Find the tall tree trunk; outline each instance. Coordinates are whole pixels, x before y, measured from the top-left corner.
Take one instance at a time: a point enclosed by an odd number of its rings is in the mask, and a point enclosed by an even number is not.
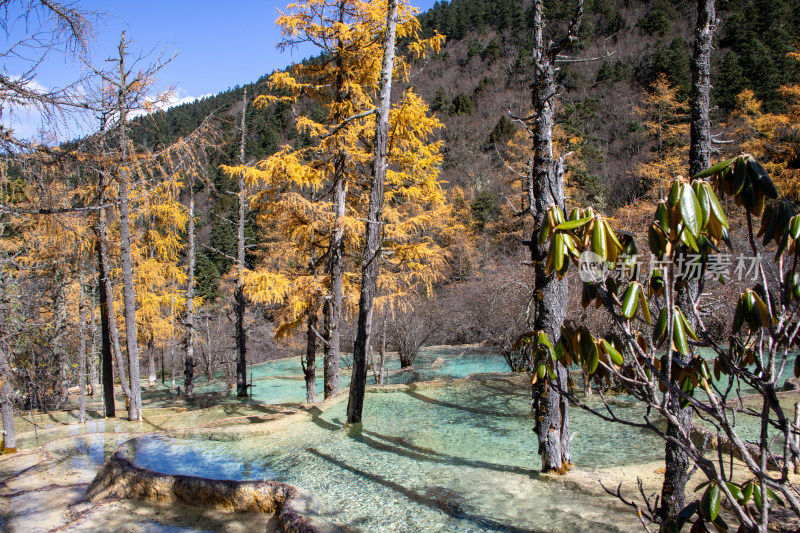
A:
[[[175,325],[174,327],[175,319],[175,300],[176,296],[175,287],[175,279],[173,276],[172,283],[170,314],[170,352],[171,374],[171,383],[170,390],[174,390],[175,386]]]
[[[535,0],[534,5],[534,80],[531,86],[532,106],[535,120],[531,126],[534,154],[532,192],[535,200],[530,206],[534,219],[534,230],[531,239],[531,259],[535,266],[534,328],[545,332],[555,343],[560,336],[560,329],[566,316],[567,292],[567,282],[545,271],[548,246],[538,246],[538,232],[542,225],[548,208],[553,204],[565,209],[565,187],[562,162],[553,158],[552,132],[554,124],[555,100],[557,93],[555,78],[557,54],[575,38],[582,19],[583,6],[580,0],[567,37],[558,44],[545,45],[544,35],[543,0]],[[561,365],[556,365],[556,376],[554,380],[543,380],[535,385],[532,392],[535,420],[543,472],[563,472],[569,467],[571,460],[568,407],[567,399],[558,391],[567,389],[568,371]]]
[[[103,381],[106,406],[106,416],[115,416],[115,410],[113,406],[109,412],[109,401],[113,404],[113,364],[110,359],[107,370],[105,360],[106,347],[112,356],[116,360],[121,387],[128,403],[130,403],[131,392],[127,380],[124,361],[120,345],[118,329],[117,328],[113,286],[110,274],[110,267],[108,255],[106,210],[102,208],[99,212],[98,226],[99,230],[99,259],[98,263],[101,313],[101,319],[103,331]],[[102,191],[105,186],[102,173],[100,173],[100,187]],[[100,201],[102,205],[105,201],[105,196],[101,193]],[[106,369],[110,380],[106,382]],[[106,337],[106,328],[109,332]]]
[[[61,272],[55,272],[53,276],[56,291],[54,301],[55,313],[53,345],[55,351],[58,368],[58,382],[60,390],[58,400],[58,408],[60,409],[65,407],[68,401],[69,394],[68,385],[68,368],[66,338],[67,307],[66,306],[65,281]]]
[[[194,311],[194,290],[195,246],[195,226],[194,175],[189,182],[190,199],[188,227],[188,255],[187,276],[185,334],[185,352],[184,381],[186,396],[191,398],[194,394],[193,385],[194,369],[196,365],[194,351],[195,320]]]
[[[104,399],[104,412],[106,417],[115,417],[115,410],[113,364],[111,329],[111,322],[113,315],[113,294],[109,290],[109,279],[105,247],[105,211],[101,210],[99,216],[99,240],[97,249],[98,253],[98,282],[101,324],[101,342],[102,358],[101,365]]]
[[[343,295],[344,249],[344,220],[346,208],[347,184],[345,178],[346,153],[340,147],[333,157],[334,172],[332,194],[332,200],[334,220],[330,238],[328,258],[326,269],[330,282],[329,293],[323,307],[324,334],[324,395],[325,399],[335,396],[339,393],[340,336]],[[346,99],[346,93],[343,58],[338,52],[335,59],[337,73],[334,88],[334,102],[340,104]],[[342,2],[339,7],[339,23],[344,24],[345,6]],[[341,121],[346,118],[337,112],[333,121]],[[342,49],[344,45],[340,38],[337,48]]]
[[[235,333],[237,353],[237,397],[248,397],[246,373],[246,332],[244,323],[245,313],[245,299],[243,289],[243,280],[245,264],[245,239],[246,189],[244,174],[240,173],[238,184],[238,199],[239,203],[237,233],[237,281],[234,295],[235,317]],[[245,149],[247,93],[246,87],[244,91],[241,124],[241,135],[239,159],[240,166],[245,164]]]
[[[14,416],[14,390],[12,386],[12,373],[7,353],[2,344],[0,344],[0,418],[2,418],[2,445],[0,445],[0,452],[9,452],[16,451]],[[5,311],[8,307],[6,300],[6,285],[7,281],[5,273],[0,272],[0,297],[2,297],[2,305],[0,305],[0,334],[4,337],[8,334],[6,320]],[[37,368],[34,360],[33,369]]]
[[[363,253],[362,276],[357,330],[353,353],[353,367],[347,413],[347,423],[361,423],[367,374],[367,354],[370,342],[374,299],[377,289],[378,268],[381,245],[384,187],[389,158],[388,150],[389,120],[397,18],[397,0],[388,0],[386,31],[383,46],[384,51],[379,91],[380,99],[376,124],[374,157],[372,167],[371,188],[367,219],[365,244]]]
[[[305,362],[303,366],[307,393],[306,394],[306,402],[313,403],[317,401],[316,388],[316,346],[317,334],[315,330],[317,321],[317,311],[315,307],[314,309],[309,311],[308,316],[307,341],[306,346]]]
[[[715,0],[698,0],[698,11],[695,41],[692,63],[692,87],[690,100],[691,114],[690,139],[690,175],[694,175],[710,166],[711,156],[710,96],[711,56],[713,35],[716,24]],[[675,518],[685,506],[685,492],[689,477],[690,458],[687,453],[674,443],[668,440],[665,445],[665,475],[662,487],[660,514],[663,518]],[[678,395],[669,394],[668,407],[679,421],[679,425],[668,423],[666,435],[681,440],[681,435],[689,435],[691,431],[692,417],[691,407],[681,408]],[[698,292],[697,282],[690,280],[678,280],[676,301],[694,329],[696,321],[692,308]],[[689,363],[694,357],[693,353],[683,356],[677,352],[673,352],[672,357]],[[683,249],[682,253],[687,253],[687,249]]]
[[[3,444],[0,448],[0,452],[16,451],[14,417],[14,408],[13,404],[14,396],[14,392],[11,383],[12,376],[10,367],[5,350],[0,345],[0,416],[2,419],[3,439]]]
[[[90,303],[89,307],[90,311],[91,329],[91,354],[89,358],[89,380],[90,392],[92,397],[96,396],[99,388],[98,383],[97,362],[98,356],[97,327],[96,320],[95,307],[96,297],[95,293],[96,289],[96,284],[92,281],[90,296]],[[94,279],[94,272],[92,272],[92,279]]]
[[[83,266],[79,262],[79,355],[78,365],[79,381],[79,423],[85,423],[86,419],[86,343],[86,316]]]
[[[129,366],[130,396],[128,410],[128,417],[130,421],[142,420],[139,349],[138,344],[136,318],[136,297],[133,276],[133,265],[131,253],[131,243],[129,205],[129,178],[127,169],[129,152],[126,132],[127,104],[126,98],[129,90],[125,66],[126,44],[124,31],[119,46],[119,89],[117,102],[119,117],[120,146],[122,153],[122,164],[119,170],[120,241],[121,261],[122,265],[124,308],[126,339]]]

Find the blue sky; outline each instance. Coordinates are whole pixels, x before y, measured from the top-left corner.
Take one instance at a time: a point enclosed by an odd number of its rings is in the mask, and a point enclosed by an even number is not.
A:
[[[232,87],[254,81],[275,69],[280,69],[313,53],[313,48],[278,51],[275,47],[282,37],[274,24],[280,9],[285,9],[290,1],[232,1],[226,2],[202,0],[77,0],[74,4],[84,9],[104,13],[96,26],[96,36],[92,43],[93,63],[103,66],[103,60],[115,55],[121,32],[125,30],[132,43],[129,50],[143,52],[154,51],[154,55],[166,47],[167,55],[178,54],[159,74],[155,89],[160,91],[170,87],[174,89],[173,103],[177,103],[220,92]],[[85,67],[63,55],[50,57],[48,61],[37,68],[36,82],[44,87],[60,87],[76,79]],[[435,0],[410,0],[422,12],[432,7]],[[8,60],[4,66],[8,74],[18,76],[20,68]],[[33,116],[15,127],[27,130],[35,129],[31,123],[37,118]]]
[[[274,45],[282,38],[274,22],[281,9],[285,9],[289,1],[232,2],[176,0],[140,0],[136,1],[104,0],[82,0],[77,4],[86,9],[108,13],[97,26],[98,34],[94,44],[96,61],[112,56],[122,30],[126,30],[129,38],[133,40],[133,49],[147,51],[165,47],[170,52],[179,54],[159,75],[159,88],[174,86],[180,99],[218,93],[228,88],[253,81],[265,74],[301,59],[314,52],[311,48],[279,52]],[[40,83],[46,86],[56,85],[69,78],[69,68],[78,69],[79,65],[66,63],[62,60],[42,69]],[[412,0],[412,4],[423,11],[433,6],[434,0]]]

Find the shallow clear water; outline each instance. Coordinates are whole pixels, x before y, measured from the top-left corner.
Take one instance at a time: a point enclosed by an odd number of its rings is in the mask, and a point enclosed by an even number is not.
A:
[[[319,505],[315,512],[325,519],[361,531],[619,531],[637,530],[635,517],[626,510],[616,508],[613,499],[602,499],[568,488],[564,483],[542,480],[535,473],[539,466],[525,381],[506,378],[459,382],[439,387],[418,386],[406,391],[368,393],[365,404],[364,427],[360,433],[351,435],[342,427],[347,403],[343,401],[309,421],[298,421],[272,434],[231,441],[193,438],[143,437],[130,442],[126,453],[139,465],[158,471],[224,479],[275,479],[309,490]],[[590,468],[655,460],[662,445],[656,438],[625,426],[602,429],[600,420],[575,410],[571,415],[575,465]],[[626,406],[617,406],[622,414],[631,414]]]

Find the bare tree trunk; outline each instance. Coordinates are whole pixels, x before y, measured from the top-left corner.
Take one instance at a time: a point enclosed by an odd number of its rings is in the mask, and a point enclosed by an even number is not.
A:
[[[176,296],[175,287],[175,279],[173,276],[172,283],[171,301],[170,312],[170,353],[171,375],[171,383],[170,390],[175,390],[175,329],[174,325],[175,321],[175,300]]]
[[[196,366],[194,350],[194,329],[195,325],[194,304],[194,290],[195,246],[195,227],[194,176],[189,180],[190,199],[188,229],[188,254],[187,277],[185,333],[185,357],[184,380],[185,389],[187,397],[191,397],[195,394],[193,388],[194,368]]]
[[[95,293],[96,289],[96,284],[92,281],[90,296],[90,301],[91,337],[91,354],[89,358],[89,383],[91,396],[94,397],[97,395],[99,387],[98,381],[97,364],[98,353],[97,330],[95,307],[96,297]],[[94,279],[94,272],[92,272],[92,279]]]
[[[246,370],[246,332],[244,324],[245,312],[245,299],[243,289],[243,279],[245,264],[245,236],[246,194],[246,186],[243,173],[239,177],[238,202],[239,200],[237,235],[237,281],[234,296],[235,315],[236,319],[235,326],[235,333],[237,353],[237,397],[248,397]],[[241,135],[239,161],[240,165],[245,165],[245,147],[247,96],[246,87],[244,91],[241,124]]]
[[[316,336],[317,310],[314,309],[308,312],[308,318],[307,339],[305,361],[303,367],[306,385],[306,402],[313,403],[317,401],[316,388]]]
[[[568,36],[558,44],[549,43],[546,47],[544,37],[543,0],[535,0],[534,5],[534,80],[531,86],[532,109],[536,118],[531,127],[534,154],[532,191],[535,201],[531,206],[534,218],[534,231],[531,240],[531,255],[535,273],[535,311],[534,328],[545,332],[555,343],[560,336],[560,328],[566,316],[567,292],[567,281],[546,272],[545,268],[548,246],[538,244],[538,230],[542,226],[548,208],[553,204],[565,209],[565,185],[563,177],[563,163],[553,157],[552,133],[554,122],[556,87],[556,56],[576,37],[583,15],[583,1],[579,0],[576,12],[570,24]],[[563,472],[569,468],[571,460],[568,407],[567,399],[558,391],[567,389],[568,371],[561,365],[556,365],[556,376],[554,380],[544,380],[534,385],[532,393],[536,428],[539,444],[538,452],[542,459],[542,472]]]
[[[14,416],[14,408],[13,404],[14,396],[14,392],[11,383],[12,376],[6,353],[4,349],[0,346],[0,380],[3,380],[0,384],[0,417],[2,417],[3,440],[0,452],[9,452],[16,451]]]
[[[108,402],[114,403],[113,392],[113,364],[110,359],[106,370],[105,355],[106,347],[116,360],[121,388],[129,404],[131,394],[126,375],[125,366],[120,345],[116,319],[113,284],[110,275],[110,267],[108,257],[107,230],[106,212],[104,208],[99,211],[99,260],[100,278],[98,284],[100,288],[101,321],[105,320],[106,324],[102,324],[103,332],[103,381],[106,406],[106,416],[115,416],[115,408],[110,406]],[[105,186],[102,172],[100,187],[102,191]],[[105,196],[101,193],[100,201],[105,202]],[[105,329],[109,330],[107,338]]]
[[[690,174],[693,175],[709,167],[711,162],[710,91],[711,57],[713,35],[716,24],[715,0],[698,0],[698,14],[696,28],[696,37],[692,63],[692,88],[690,101],[691,113],[690,142]],[[672,441],[667,440],[665,447],[665,475],[662,487],[660,514],[663,518],[675,518],[686,505],[685,496],[686,486],[689,480],[689,470],[691,463],[687,453]],[[691,431],[692,412],[690,407],[681,408],[678,395],[669,394],[668,405],[670,410],[680,422],[680,427],[668,422],[666,435],[681,440],[681,435],[689,435]],[[692,310],[698,289],[696,281],[684,280],[678,282],[676,300],[693,328],[696,328],[695,314]],[[691,352],[686,357],[674,351],[672,356],[687,363],[695,358]]]
[[[2,445],[0,445],[0,452],[11,452],[16,451],[14,416],[14,399],[15,395],[12,383],[13,376],[7,353],[2,344],[0,347],[0,418],[2,418]],[[3,305],[0,305],[0,332],[4,338],[8,334],[5,314],[5,310],[9,307],[6,305],[6,285],[7,281],[4,273],[0,272],[0,287]],[[33,369],[36,368],[34,359]]]
[[[78,362],[79,382],[79,423],[85,423],[86,419],[86,343],[86,316],[83,266],[81,261],[78,266],[79,270],[79,358]]]
[[[334,226],[331,233],[326,270],[330,279],[329,293],[323,307],[324,335],[324,398],[328,398],[338,395],[340,378],[339,374],[340,354],[340,343],[343,296],[344,250],[344,220],[346,207],[347,185],[345,178],[346,155],[343,149],[339,149],[333,158],[334,174],[332,192],[333,198]],[[334,89],[334,101],[341,104],[347,96],[345,84],[343,59],[340,54],[335,57],[337,73]],[[339,22],[344,23],[345,9],[343,2],[339,8]],[[333,118],[339,122],[347,117],[337,115]],[[339,48],[344,45],[339,39]]]
[[[109,291],[110,282],[108,272],[105,239],[106,230],[105,225],[105,213],[102,209],[99,214],[99,240],[97,248],[98,254],[98,282],[101,325],[101,340],[102,360],[101,364],[104,399],[104,413],[106,417],[115,417],[115,410],[113,364],[111,329],[113,317],[113,293]],[[104,201],[101,193],[101,202]]]
[[[128,419],[133,421],[142,419],[139,351],[136,322],[136,297],[133,279],[133,266],[131,252],[131,243],[129,205],[128,195],[129,191],[128,170],[124,167],[129,164],[128,159],[128,143],[126,133],[127,105],[126,99],[129,90],[125,66],[126,44],[124,31],[119,46],[119,80],[117,106],[119,118],[120,147],[122,151],[122,164],[119,174],[120,243],[123,283],[124,311],[127,349],[129,366],[130,394],[128,410]]]
[[[389,159],[388,147],[389,127],[389,117],[394,59],[397,16],[397,0],[388,0],[386,31],[383,46],[384,51],[379,91],[380,97],[376,127],[370,198],[367,219],[365,245],[363,253],[362,276],[357,330],[353,353],[353,366],[347,414],[347,423],[361,423],[367,374],[367,352],[369,347],[372,324],[374,298],[377,291],[378,268],[381,245],[384,186]]]
[[[711,87],[711,55],[713,43],[713,35],[717,24],[715,4],[715,0],[698,0],[698,15],[696,29],[696,37],[692,63],[692,88],[690,101],[691,113],[690,154],[690,172],[692,176],[709,167],[711,163],[710,91]]]
[[[67,315],[65,287],[66,282],[63,275],[59,272],[55,270],[53,277],[55,288],[54,306],[55,310],[54,319],[54,333],[52,341],[58,367],[58,384],[59,390],[57,409],[65,408],[69,398],[68,381],[68,367],[66,337],[66,327]]]

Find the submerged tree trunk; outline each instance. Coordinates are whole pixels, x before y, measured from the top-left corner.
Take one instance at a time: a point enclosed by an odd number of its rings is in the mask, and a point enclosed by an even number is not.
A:
[[[79,384],[79,423],[85,423],[86,419],[86,346],[86,316],[84,286],[84,274],[82,266],[79,264],[79,340],[79,358],[78,362]]]
[[[245,315],[245,300],[243,288],[243,280],[245,264],[245,230],[246,200],[246,187],[244,174],[240,173],[238,183],[239,188],[238,193],[237,257],[237,280],[234,296],[235,318],[235,333],[237,353],[237,397],[247,397],[248,393],[246,373],[246,332],[244,323]],[[245,164],[245,147],[247,96],[246,87],[244,91],[241,124],[241,135],[239,159],[240,166]]]
[[[317,321],[317,310],[313,309],[308,314],[307,342],[306,347],[305,361],[303,367],[305,377],[306,389],[306,402],[313,403],[317,401],[316,388],[316,346],[317,334],[315,330]]]
[[[370,196],[367,219],[365,244],[363,253],[362,278],[357,329],[353,352],[353,367],[347,413],[347,423],[361,423],[367,374],[367,353],[369,348],[372,323],[374,298],[377,291],[378,266],[381,248],[382,222],[382,213],[384,194],[384,186],[389,159],[388,149],[389,121],[398,4],[396,0],[389,0],[388,4],[386,32],[383,45],[384,51],[380,84],[379,89],[380,99],[376,124],[375,143]]]
[[[545,45],[544,35],[543,0],[535,0],[534,5],[534,80],[531,86],[532,107],[535,119],[531,127],[534,151],[532,189],[534,200],[530,207],[534,218],[534,229],[531,241],[531,256],[535,273],[535,309],[534,328],[545,332],[554,343],[560,338],[560,329],[566,316],[567,282],[545,271],[548,246],[538,244],[538,232],[551,205],[557,205],[565,210],[565,185],[563,177],[563,163],[553,157],[552,133],[554,124],[556,88],[556,59],[559,53],[575,39],[582,19],[584,2],[579,0],[576,12],[570,24],[568,36],[558,44]],[[556,376],[554,380],[544,380],[536,384],[532,392],[536,429],[543,472],[563,472],[569,467],[571,460],[568,407],[567,399],[558,391],[567,389],[568,371],[561,365],[556,365]]]
[[[692,87],[690,100],[691,114],[690,141],[690,175],[694,175],[710,166],[711,158],[710,94],[711,58],[713,35],[716,24],[715,0],[698,0],[698,12],[695,41],[692,63]],[[658,511],[662,518],[675,518],[686,505],[685,491],[689,478],[690,459],[687,453],[668,439],[665,445],[665,473],[661,496],[661,506]],[[666,436],[682,441],[691,434],[692,412],[690,407],[680,408],[679,395],[669,394],[668,407],[679,421],[678,426],[668,422]],[[693,308],[698,289],[696,280],[678,280],[676,300],[693,329],[697,326]],[[688,362],[695,358],[691,352],[686,357],[674,351],[672,357]],[[689,253],[685,248],[682,253]]]
[[[194,311],[194,283],[195,253],[195,224],[194,177],[189,181],[190,200],[187,236],[188,240],[188,255],[187,276],[185,334],[185,356],[184,381],[186,396],[191,398],[194,394],[193,385],[194,369],[196,365],[194,351],[195,320]]]

